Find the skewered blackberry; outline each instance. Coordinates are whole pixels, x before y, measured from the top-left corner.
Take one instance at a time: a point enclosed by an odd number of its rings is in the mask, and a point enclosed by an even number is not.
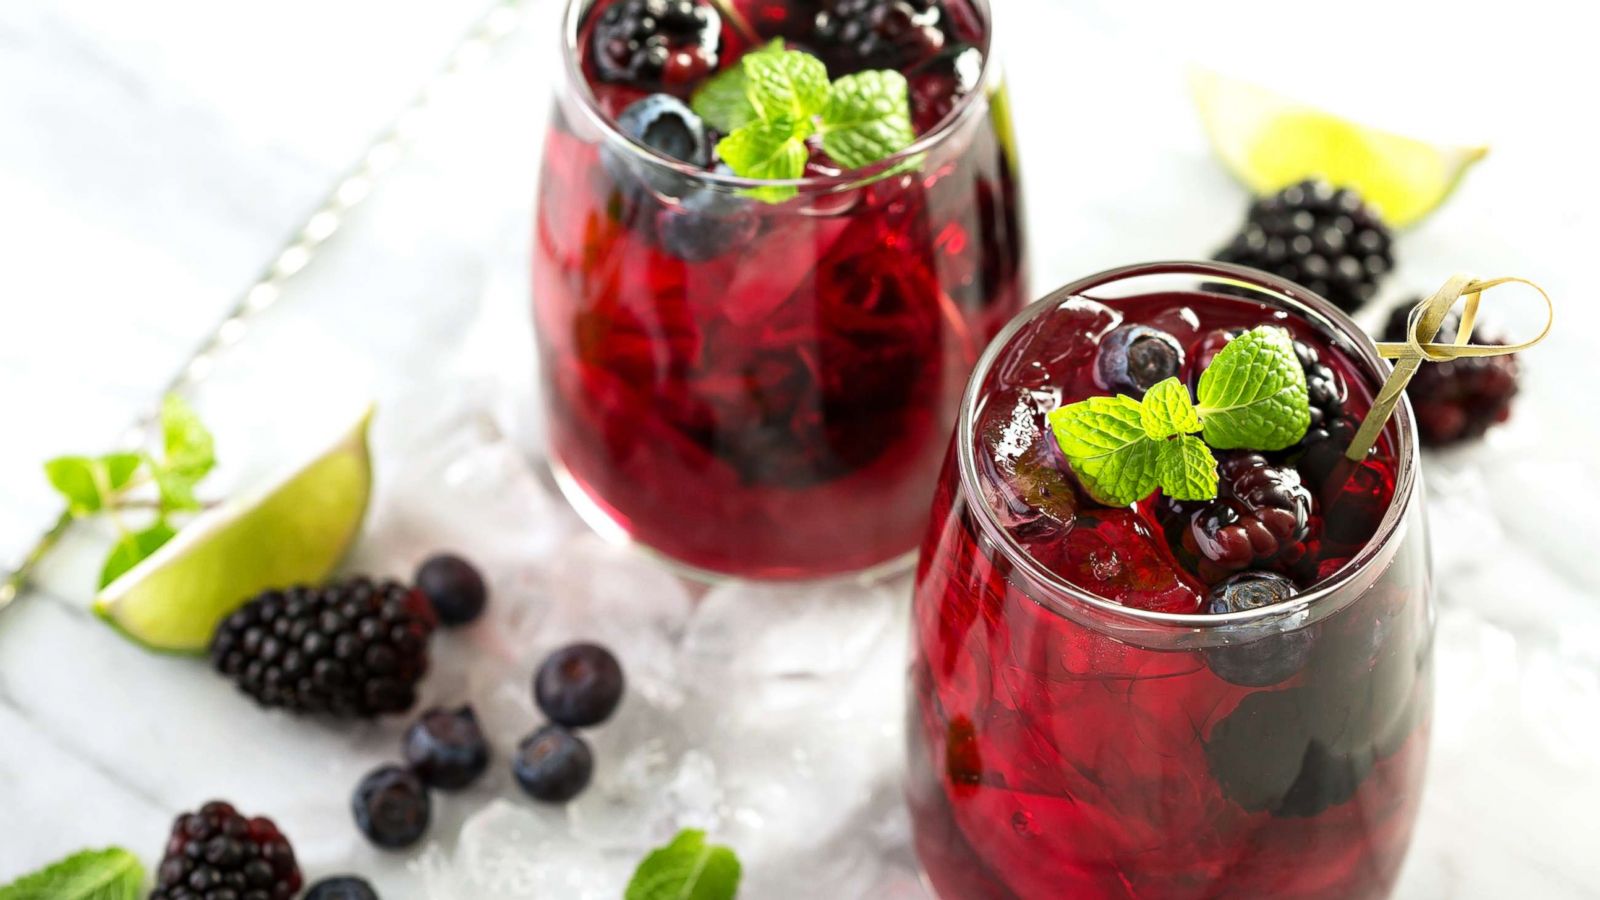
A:
[[[150,900],[188,900],[192,898],[232,897],[236,900],[289,900],[298,893],[304,881],[290,843],[269,818],[245,818],[231,804],[213,800],[196,811],[176,817],[156,878]]]
[[[1406,391],[1413,405],[1420,435],[1425,446],[1444,446],[1483,436],[1492,426],[1509,420],[1513,400],[1518,392],[1519,363],[1511,356],[1467,358],[1422,365],[1407,386]],[[1384,331],[1386,341],[1405,341],[1410,304],[1393,311]],[[1460,316],[1452,312],[1441,325],[1434,342],[1448,343],[1455,340]],[[1478,334],[1475,329],[1474,343],[1502,346],[1506,341]]]

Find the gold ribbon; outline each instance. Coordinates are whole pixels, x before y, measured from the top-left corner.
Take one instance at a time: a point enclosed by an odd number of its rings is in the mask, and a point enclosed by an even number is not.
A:
[[[1397,361],[1394,369],[1375,397],[1372,405],[1346,452],[1347,459],[1358,462],[1364,460],[1400,400],[1406,386],[1424,362],[1444,362],[1460,358],[1501,356],[1517,353],[1536,345],[1548,335],[1554,320],[1553,302],[1545,290],[1527,279],[1511,277],[1480,281],[1464,274],[1452,277],[1436,292],[1413,307],[1407,318],[1406,342],[1377,342],[1376,347],[1380,357]],[[1522,284],[1533,288],[1545,302],[1547,316],[1543,329],[1532,339],[1513,345],[1483,345],[1470,343],[1482,294],[1490,289],[1510,283]],[[1454,344],[1433,343],[1447,314],[1463,296],[1466,300]]]

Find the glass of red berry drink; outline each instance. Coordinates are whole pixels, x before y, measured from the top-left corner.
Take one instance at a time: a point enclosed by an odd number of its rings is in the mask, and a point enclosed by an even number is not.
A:
[[[1363,462],[1344,462],[1344,450],[1388,370],[1360,329],[1328,302],[1272,275],[1224,264],[1168,263],[1110,271],[1070,285],[1024,311],[998,336],[972,375],[916,574],[908,781],[917,853],[938,896],[968,900],[1026,898],[1379,897],[1390,891],[1407,846],[1421,789],[1431,709],[1431,583],[1415,432],[1410,407],[1402,403]],[[1094,396],[1138,395],[1169,376],[1195,391],[1200,374],[1241,333],[1265,324],[1288,331],[1280,359],[1304,371],[1310,426],[1289,446],[1271,451],[1217,450],[1214,500],[1172,500],[1161,489],[1125,507],[1096,503],[1052,434],[1050,411]]]
[[[1023,253],[1016,165],[998,72],[989,62],[990,18],[985,0],[571,0],[566,26],[566,82],[557,99],[544,153],[534,252],[534,311],[555,474],[589,523],[701,574],[793,579],[860,571],[904,559],[916,546],[967,375],[984,347],[1024,302]],[[904,76],[909,144],[870,165],[846,168],[816,136],[804,141],[802,172],[787,180],[740,176],[716,149],[727,134],[699,109],[711,81],[776,42],[821,60],[831,80],[874,69]]]

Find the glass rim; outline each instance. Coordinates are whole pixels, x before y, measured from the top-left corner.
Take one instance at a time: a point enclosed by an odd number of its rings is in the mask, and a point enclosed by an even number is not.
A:
[[[1397,435],[1396,457],[1398,461],[1395,492],[1376,531],[1363,547],[1330,578],[1285,601],[1258,608],[1223,614],[1158,612],[1126,606],[1076,586],[1038,562],[1002,526],[982,489],[976,462],[974,426],[984,383],[999,357],[1020,330],[1060,302],[1093,289],[1137,277],[1153,275],[1193,275],[1242,283],[1287,302],[1290,312],[1312,311],[1351,340],[1354,361],[1364,366],[1379,386],[1387,377],[1389,371],[1366,332],[1334,304],[1286,279],[1255,269],[1227,263],[1172,260],[1117,267],[1074,281],[1040,298],[1018,313],[990,343],[972,372],[960,406],[956,435],[960,488],[985,533],[1014,566],[1026,573],[1029,579],[1054,593],[1051,597],[1033,598],[1052,613],[1067,615],[1052,602],[1059,596],[1096,612],[1147,625],[1210,631],[1214,629],[1282,618],[1312,607],[1321,599],[1341,592],[1369,570],[1382,556],[1404,524],[1406,515],[1415,501],[1419,442],[1411,404],[1403,394],[1390,423]]]
[[[967,0],[983,20],[985,29],[980,49],[983,57],[978,88],[960,99],[956,108],[934,129],[904,149],[869,166],[829,175],[808,176],[796,179],[764,180],[712,172],[660,154],[621,132],[601,107],[582,69],[579,42],[586,12],[599,0],[565,0],[561,52],[564,73],[588,121],[643,163],[654,165],[702,183],[730,191],[764,187],[795,188],[804,193],[858,187],[939,146],[977,114],[979,98],[988,99],[998,68],[993,62],[994,26],[991,0]]]

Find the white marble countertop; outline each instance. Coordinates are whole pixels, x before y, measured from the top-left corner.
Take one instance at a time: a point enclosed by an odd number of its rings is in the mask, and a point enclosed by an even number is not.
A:
[[[490,570],[496,601],[488,622],[439,641],[425,701],[474,700],[502,749],[534,724],[525,680],[542,651],[579,634],[616,645],[636,685],[617,720],[595,734],[600,766],[594,788],[564,812],[521,801],[499,765],[487,785],[440,801],[429,848],[398,857],[370,850],[349,825],[347,794],[364,770],[395,754],[400,723],[348,727],[257,712],[198,662],[148,655],[86,614],[103,533],[77,529],[0,625],[0,881],[86,845],[123,844],[154,862],[173,814],[217,795],[279,820],[312,876],[353,869],[371,876],[387,898],[613,897],[642,851],[685,825],[707,826],[745,858],[747,897],[918,897],[897,790],[905,583],[870,590],[694,588],[588,535],[526,463],[540,447],[526,312],[525,245],[554,52],[555,2],[532,0],[514,33],[484,64],[442,91],[408,151],[319,255],[217,366],[196,397],[218,433],[223,485],[315,430],[341,395],[377,396],[378,497],[350,569],[400,575],[432,548],[458,546]],[[1539,279],[1559,302],[1558,333],[1529,357],[1516,419],[1478,447],[1425,459],[1441,605],[1436,736],[1421,822],[1398,894],[1403,898],[1599,897],[1600,561],[1585,515],[1600,508],[1600,428],[1583,341],[1600,327],[1600,307],[1582,276],[1600,238],[1600,190],[1586,168],[1597,136],[1581,85],[1600,83],[1586,28],[1554,0],[1483,10],[1418,3],[1285,4],[1003,0],[1004,39],[1024,162],[1037,289],[1115,264],[1206,254],[1234,228],[1245,200],[1210,156],[1184,94],[1183,66],[1193,60],[1271,82],[1389,125],[1495,147],[1447,208],[1403,237],[1391,301],[1434,286],[1456,269]],[[37,464],[55,453],[107,450],[317,202],[489,5],[435,0],[239,3],[14,0],[0,6],[0,421],[0,557],[25,548],[55,511]]]

